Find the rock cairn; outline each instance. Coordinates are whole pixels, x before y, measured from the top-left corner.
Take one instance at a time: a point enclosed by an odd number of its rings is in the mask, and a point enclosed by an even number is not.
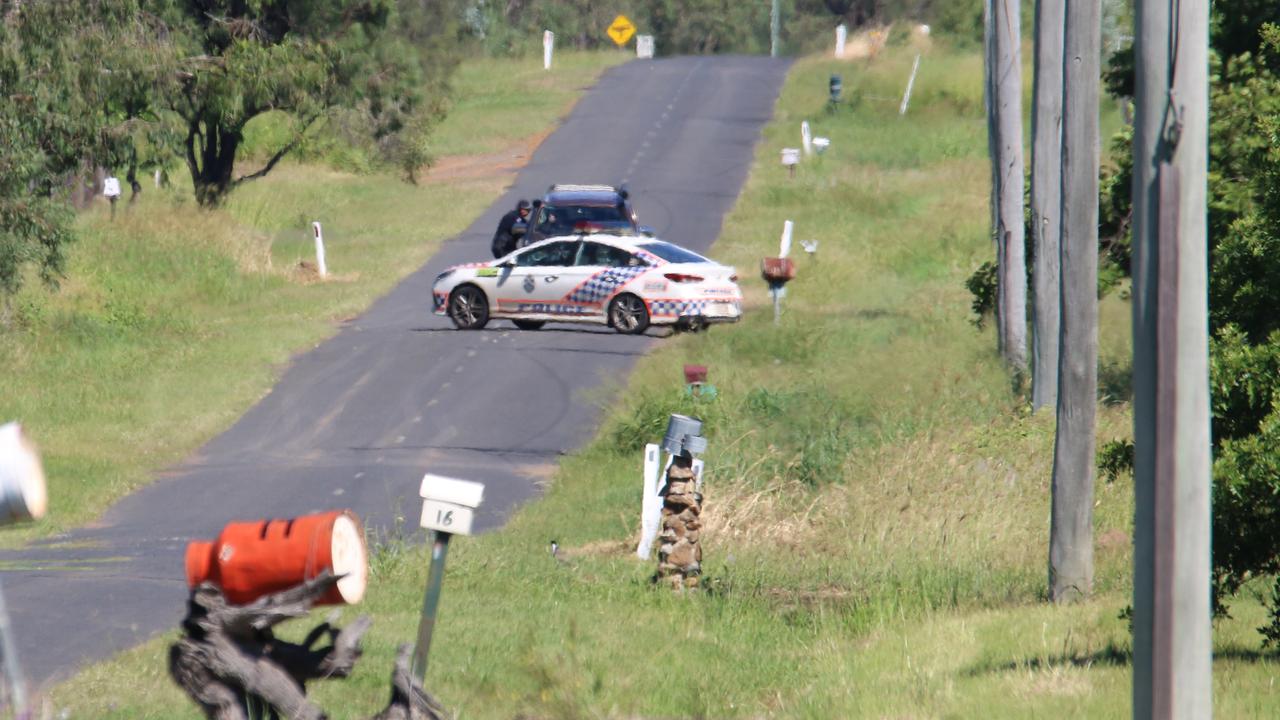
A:
[[[700,517],[703,497],[697,488],[695,475],[692,469],[692,457],[687,453],[675,457],[667,473],[665,490],[663,490],[662,527],[659,537],[658,567],[656,580],[667,584],[674,589],[691,589],[699,586],[702,554],[699,542],[701,524]]]

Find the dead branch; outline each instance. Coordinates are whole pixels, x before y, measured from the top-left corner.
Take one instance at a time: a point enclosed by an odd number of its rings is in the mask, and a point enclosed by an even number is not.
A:
[[[192,591],[183,625],[184,636],[170,647],[169,670],[174,680],[212,720],[249,720],[266,716],[303,720],[321,720],[329,715],[306,698],[306,683],[313,680],[349,677],[362,653],[361,640],[373,621],[364,615],[346,628],[338,628],[333,617],[314,628],[300,645],[276,639],[271,629],[282,621],[307,615],[315,601],[325,594],[340,578],[327,571],[313,580],[242,606],[230,605],[215,585],[206,582]],[[411,646],[401,646],[391,677],[391,698],[386,708],[370,720],[446,720],[449,716],[440,703],[424,690],[411,672]]]

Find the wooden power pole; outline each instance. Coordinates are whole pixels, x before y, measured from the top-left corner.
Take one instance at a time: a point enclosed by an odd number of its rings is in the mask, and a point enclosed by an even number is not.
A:
[[[999,205],[996,233],[998,251],[999,303],[998,329],[1003,338],[1001,345],[1005,359],[1013,373],[1022,374],[1027,368],[1026,317],[1027,284],[1026,279],[1023,202],[1024,174],[1022,131],[1022,94],[1020,0],[993,0],[992,27],[995,50],[995,70],[996,144],[999,179],[998,185]]]
[[[1136,109],[1134,146],[1133,231],[1134,403],[1135,429],[1134,718],[1187,719],[1212,717],[1212,647],[1210,597],[1211,462],[1208,366],[1206,200],[1208,85],[1208,0],[1139,0],[1136,9]]]
[[[1092,518],[1096,432],[1098,317],[1097,305],[1098,143],[1098,99],[1100,79],[1100,0],[1065,0],[1066,20],[1064,39],[1061,228],[1061,315],[1056,434],[1053,471],[1049,569],[1049,597],[1056,602],[1071,602],[1091,593],[1093,574]]]
[[[1032,320],[1032,411],[1056,405],[1058,373],[1060,297],[1060,228],[1063,77],[1063,40],[1065,18],[1063,0],[1037,0],[1035,7],[1034,74],[1032,122],[1031,220],[1033,263]]]

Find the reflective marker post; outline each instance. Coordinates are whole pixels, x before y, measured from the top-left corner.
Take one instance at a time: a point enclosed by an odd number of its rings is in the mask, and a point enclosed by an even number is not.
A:
[[[412,666],[414,674],[420,682],[424,680],[429,650],[437,613],[449,543],[454,534],[471,535],[475,509],[483,502],[484,484],[427,474],[421,483],[420,494],[424,501],[420,524],[423,528],[434,531],[432,557],[421,614]]]

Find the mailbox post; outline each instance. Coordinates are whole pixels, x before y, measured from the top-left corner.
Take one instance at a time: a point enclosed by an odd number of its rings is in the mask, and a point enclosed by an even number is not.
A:
[[[418,681],[424,681],[429,650],[441,591],[446,558],[451,537],[456,534],[471,535],[475,511],[483,501],[484,484],[429,474],[425,474],[419,493],[424,500],[420,526],[433,532],[432,559],[426,587],[412,666]]]
[[[793,261],[786,257],[778,257],[774,258],[763,258],[761,267],[762,276],[769,285],[774,307],[774,320],[775,324],[779,323],[781,298],[785,295],[785,284],[795,277],[795,266]]]

